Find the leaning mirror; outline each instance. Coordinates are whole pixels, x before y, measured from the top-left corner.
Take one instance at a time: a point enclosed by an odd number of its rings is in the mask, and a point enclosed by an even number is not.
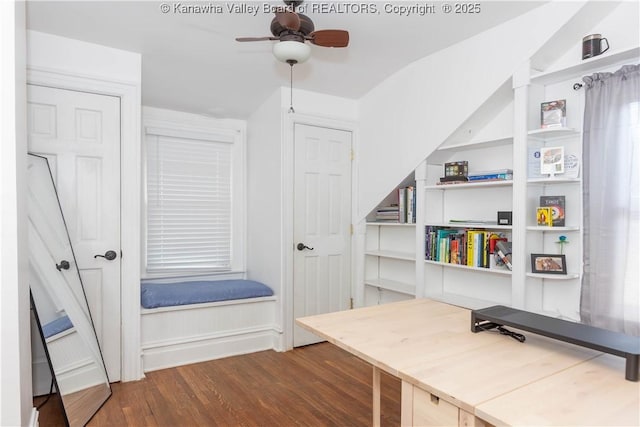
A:
[[[102,356],[66,226],[47,159],[30,153],[28,168],[28,235],[30,282],[33,311],[52,375],[53,384],[61,397],[67,424],[71,426],[84,426],[111,395],[111,390]]]

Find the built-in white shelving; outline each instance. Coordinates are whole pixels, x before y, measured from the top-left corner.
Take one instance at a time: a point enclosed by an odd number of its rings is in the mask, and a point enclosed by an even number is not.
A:
[[[492,133],[493,127],[477,128],[483,117],[492,120],[491,114],[484,112],[457,129],[453,137],[433,152],[415,172],[418,217],[415,224],[367,223],[368,239],[372,241],[366,252],[369,265],[364,282],[367,287],[427,297],[469,308],[480,308],[498,304],[510,305],[563,318],[576,320],[582,264],[582,174],[529,177],[530,162],[523,160],[529,148],[537,149],[544,146],[564,146],[566,154],[576,155],[581,169],[582,112],[584,91],[573,90],[573,79],[631,60],[636,63],[640,55],[640,48],[636,47],[616,52],[611,52],[558,69],[531,72],[528,83],[513,90],[512,98],[504,102],[521,103],[512,107],[516,117],[501,117],[512,123],[507,126],[499,125],[495,129],[513,128],[513,134],[501,131]],[[427,226],[450,229],[485,230],[507,236],[519,251],[515,255],[513,271],[503,268],[483,268],[425,260],[425,230]],[[437,185],[444,162],[468,160],[470,170],[514,169],[514,180],[475,182]],[[547,196],[566,195],[566,226],[545,227],[536,225],[536,208],[542,195]],[[567,98],[567,127],[538,129],[541,102]],[[556,254],[561,250],[566,258],[568,274],[543,274],[531,272],[530,253]],[[513,211],[515,225],[497,225],[494,219],[497,211]],[[557,243],[561,233],[566,233],[570,242],[561,249]],[[491,138],[464,140],[470,134],[498,136]],[[415,282],[406,271],[415,265]],[[414,230],[414,242],[405,234],[407,229]],[[522,150],[523,144],[516,150],[515,141],[523,142],[529,147]],[[576,300],[574,307],[557,301]],[[385,259],[395,263],[391,269],[385,267]],[[407,248],[413,254],[398,249],[397,244]],[[518,90],[526,96],[515,97]],[[448,222],[453,219],[468,222]]]

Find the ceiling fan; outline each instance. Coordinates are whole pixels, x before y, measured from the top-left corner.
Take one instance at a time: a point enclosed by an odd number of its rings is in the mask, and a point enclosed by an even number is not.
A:
[[[310,57],[310,47],[304,42],[308,41],[312,44],[323,47],[332,47],[339,48],[348,46],[349,40],[349,33],[345,30],[316,30],[313,21],[307,16],[295,10],[304,1],[300,0],[283,0],[286,5],[275,9],[275,16],[271,22],[270,29],[273,36],[259,37],[239,37],[235,39],[240,42],[247,42],[273,40],[279,41],[274,47],[274,54],[278,60],[291,64],[302,63]]]

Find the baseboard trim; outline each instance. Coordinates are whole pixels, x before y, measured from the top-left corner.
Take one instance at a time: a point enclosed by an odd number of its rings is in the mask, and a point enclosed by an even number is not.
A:
[[[171,341],[163,345],[154,344],[143,349],[142,353],[143,369],[146,372],[226,357],[274,349],[280,333],[272,328],[258,328],[252,331],[242,330],[237,333],[227,333],[222,335],[201,337],[196,338],[192,337],[182,342]]]

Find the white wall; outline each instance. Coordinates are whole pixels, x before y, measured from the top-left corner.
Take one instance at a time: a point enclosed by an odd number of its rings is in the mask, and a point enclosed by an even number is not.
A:
[[[26,193],[26,110],[25,61],[26,53],[25,30],[25,6],[24,2],[2,1],[0,5],[0,94],[0,176],[0,395],[0,425],[7,426],[35,424],[32,409],[30,325],[27,254],[26,249],[26,200],[19,196]]]
[[[502,85],[509,80],[516,69],[536,53],[582,6],[582,2],[551,2],[532,10],[528,13],[413,63],[393,75],[365,95],[361,101],[360,116],[359,182],[358,217],[363,218],[412,170],[450,135]]]

